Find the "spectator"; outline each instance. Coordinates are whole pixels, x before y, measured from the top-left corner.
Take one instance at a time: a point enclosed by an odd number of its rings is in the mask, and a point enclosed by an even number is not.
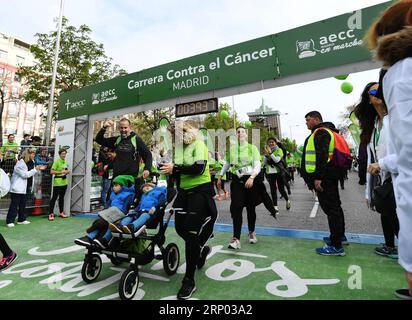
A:
[[[41,146],[42,139],[40,138],[42,137],[36,136],[32,136],[32,140],[31,145],[36,147]]]
[[[14,171],[11,180],[11,186],[10,190],[11,198],[11,202],[6,219],[7,227],[15,227],[14,223],[17,213],[18,215],[18,220],[17,224],[27,224],[31,223],[26,219],[26,202],[27,184],[27,180],[31,177],[37,172],[45,169],[45,166],[40,166],[38,165],[29,171],[28,166],[33,163],[34,158],[36,150],[33,148],[27,148],[24,154],[23,153],[23,158],[18,161],[14,168]]]
[[[18,155],[19,147],[17,143],[15,142],[15,138],[14,134],[10,134],[8,135],[8,139],[7,141],[3,143],[3,147],[1,147],[2,152],[3,150],[4,160],[4,171],[9,174],[13,174],[13,167],[15,166],[16,162],[16,156]]]
[[[111,148],[115,150],[116,156],[113,166],[113,178],[119,175],[130,175],[136,178],[138,176],[139,168],[139,161],[142,157],[145,164],[144,170],[142,175],[144,179],[149,176],[152,165],[152,156],[150,151],[142,139],[133,132],[131,128],[131,124],[129,120],[123,117],[119,122],[120,130],[120,136],[118,136],[107,138],[103,138],[107,128],[114,125],[114,122],[109,120],[105,122],[102,128],[98,133],[95,140],[100,145]]]
[[[379,185],[389,178],[390,180],[390,172],[383,170],[376,177],[372,175],[375,171],[372,168],[376,166],[378,161],[384,161],[387,169],[389,161],[392,172],[397,173],[396,159],[396,155],[388,155],[386,147],[386,143],[388,127],[387,109],[381,100],[376,97],[379,85],[378,83],[373,82],[373,84],[368,84],[365,88],[362,94],[362,99],[363,103],[358,104],[354,111],[359,120],[363,137],[369,139],[368,150],[368,170],[365,195],[367,206],[373,210],[373,190],[375,186]],[[393,258],[398,258],[397,248],[395,246],[395,235],[397,238],[399,231],[399,222],[395,211],[389,212],[381,213],[381,222],[385,240],[385,245],[375,248],[375,253],[381,255]]]
[[[412,115],[411,111],[412,99],[412,0],[403,0],[393,3],[370,28],[368,40],[369,47],[376,52],[377,59],[383,61],[384,67],[389,68],[381,85],[383,90],[384,102],[388,109],[388,141],[387,149],[390,154],[394,153],[397,158],[398,175],[392,174],[393,183],[397,209],[397,213],[400,225],[398,246],[399,262],[404,269],[409,289],[399,289],[394,292],[399,298],[412,300],[412,195],[411,187],[412,175],[412,140],[407,138],[412,130]],[[383,161],[379,161],[378,171],[387,169]]]
[[[59,217],[64,218],[68,218],[68,215],[64,213],[64,197],[67,189],[68,183],[67,175],[70,174],[69,165],[65,159],[67,155],[67,149],[60,149],[58,153],[60,158],[55,160],[51,168],[50,173],[54,175],[53,184],[53,193],[52,197],[50,201],[50,208],[48,220],[53,222],[54,218],[54,208],[58,197],[59,201]]]
[[[107,200],[110,190],[111,182],[113,178],[113,164],[115,160],[116,155],[114,149],[105,147],[106,152],[99,152],[99,158],[97,166],[99,176],[102,176],[102,190],[101,192],[102,206],[107,209]]]
[[[20,153],[19,155],[21,156],[26,148],[30,146],[32,142],[30,138],[31,138],[31,135],[29,134],[24,134],[23,139],[20,143]]]
[[[4,161],[4,156],[2,148],[0,148],[0,168],[4,170],[5,160]]]
[[[342,246],[342,242],[348,241],[344,235],[345,229],[344,216],[339,195],[338,183],[339,171],[330,161],[330,146],[334,144],[332,129],[337,131],[332,123],[324,123],[321,114],[317,111],[312,111],[305,115],[307,128],[311,131],[311,135],[305,140],[302,161],[302,172],[304,172],[305,180],[311,190],[315,188],[319,200],[319,204],[327,216],[330,230],[330,237],[323,238],[327,246],[315,249],[318,254],[332,256],[344,256],[345,252]]]

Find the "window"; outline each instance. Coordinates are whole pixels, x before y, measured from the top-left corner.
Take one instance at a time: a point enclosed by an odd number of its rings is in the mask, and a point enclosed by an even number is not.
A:
[[[15,73],[14,76],[14,81],[19,82],[20,82],[21,78],[21,76],[17,73]]]
[[[0,48],[0,59],[7,59],[8,54],[7,51],[1,50]]]
[[[24,132],[31,132],[33,131],[34,123],[32,121],[28,122],[26,121],[24,124]]]
[[[4,89],[3,93],[4,91],[4,97],[5,99],[8,98],[9,92],[10,91],[8,86],[5,86]]]
[[[14,98],[18,98],[19,96],[19,87],[13,86],[12,89],[12,97]]]
[[[8,111],[8,116],[11,117],[15,118],[18,117],[19,111],[19,109],[17,103],[13,102],[11,102],[10,104],[9,102]]]
[[[4,130],[5,134],[14,134],[16,132],[17,122],[15,119],[8,119],[5,124],[5,128]]]
[[[16,62],[18,66],[20,66],[24,65],[25,61],[25,58],[20,56],[16,55]]]
[[[26,120],[33,120],[35,116],[36,111],[33,105],[27,105],[26,108]]]

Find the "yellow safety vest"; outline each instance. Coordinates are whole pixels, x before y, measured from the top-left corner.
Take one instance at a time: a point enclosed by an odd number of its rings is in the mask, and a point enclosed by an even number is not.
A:
[[[334,138],[333,132],[329,129],[325,128],[317,128],[312,134],[309,138],[306,146],[305,153],[305,171],[308,173],[312,173],[316,171],[316,152],[314,142],[314,138],[317,131],[321,129],[325,130],[330,134],[331,138],[329,145],[329,149],[328,152],[329,154],[327,162],[329,162],[332,158],[335,143]]]

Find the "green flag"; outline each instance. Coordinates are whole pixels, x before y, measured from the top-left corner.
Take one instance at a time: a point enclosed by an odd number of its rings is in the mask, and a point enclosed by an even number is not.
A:
[[[360,133],[361,131],[359,126],[355,124],[351,124],[348,128],[348,129],[352,136],[354,140],[357,145],[358,147],[360,143]]]

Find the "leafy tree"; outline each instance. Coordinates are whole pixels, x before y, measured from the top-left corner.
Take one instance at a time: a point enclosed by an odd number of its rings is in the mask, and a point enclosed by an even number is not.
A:
[[[290,138],[286,137],[284,138],[282,138],[281,141],[285,147],[287,151],[292,153],[293,152],[297,149],[297,145],[295,140],[291,140]]]
[[[240,123],[237,118],[237,114],[232,112],[230,105],[227,103],[220,103],[218,112],[216,113],[209,113],[205,118],[204,123],[204,127],[207,129],[216,129],[214,130],[222,129],[226,130],[233,129],[235,123],[235,127],[239,125]],[[227,111],[230,117],[226,118],[222,118],[221,115],[221,111]]]
[[[70,25],[68,19],[63,16],[61,35],[59,56],[55,88],[53,119],[55,119],[58,112],[58,100],[61,93],[69,91],[104,81],[127,73],[122,69],[117,65],[113,65],[112,58],[107,57],[102,44],[95,43],[90,37],[92,30],[86,25],[82,25],[78,28]],[[55,46],[57,39],[57,31],[53,31],[48,34],[40,33],[36,33],[37,44],[31,46],[30,50],[37,62],[35,65],[21,67],[18,72],[23,78],[28,89],[21,98],[25,101],[31,101],[37,104],[41,104],[47,108],[50,97],[50,90],[53,66]]]
[[[157,109],[138,113],[130,117],[129,118],[131,122],[133,130],[139,134],[142,139],[148,146],[152,145],[156,141],[153,141],[153,132],[158,129],[160,119],[164,117],[168,119],[172,122],[174,121],[174,107],[168,107],[170,108]]]

